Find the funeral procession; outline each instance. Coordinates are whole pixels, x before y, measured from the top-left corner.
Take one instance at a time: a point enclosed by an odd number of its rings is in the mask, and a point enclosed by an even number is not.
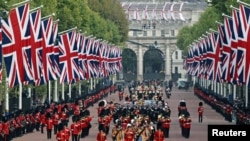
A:
[[[230,138],[244,140],[250,137],[250,90],[250,49],[247,48],[250,35],[250,0],[227,0],[221,1],[209,0],[50,0],[1,0],[0,6],[0,141],[130,141],[207,141]]]

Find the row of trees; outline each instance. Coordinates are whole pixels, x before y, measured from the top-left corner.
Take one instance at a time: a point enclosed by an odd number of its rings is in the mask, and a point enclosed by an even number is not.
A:
[[[199,19],[199,21],[191,26],[187,26],[181,29],[177,37],[177,45],[179,49],[184,50],[185,55],[187,55],[188,47],[193,41],[198,39],[203,35],[201,34],[206,34],[206,31],[209,31],[210,28],[216,30],[217,32],[217,25],[216,21],[221,22],[223,21],[223,13],[227,15],[232,15],[232,10],[231,5],[234,7],[239,7],[239,5],[237,2],[237,0],[211,0],[213,1],[209,4],[210,6],[204,11],[206,12],[202,13]],[[250,0],[240,0],[243,2],[250,3]]]
[[[84,33],[88,35],[92,35],[98,39],[102,39],[107,41],[111,44],[114,44],[119,46],[123,46],[128,37],[128,22],[126,18],[125,14],[120,4],[119,0],[58,0],[32,0],[31,2],[30,0],[31,8],[32,9],[43,5],[42,10],[42,17],[50,15],[53,13],[55,14],[54,19],[59,19],[59,32],[70,29],[77,26],[77,29]],[[0,1],[0,11],[8,11],[12,8],[14,4],[21,2],[25,0],[10,0],[6,1]],[[3,80],[0,84],[0,99],[4,99],[4,92],[7,88],[5,78],[6,78],[6,74],[4,66],[4,61],[3,64]],[[37,94],[41,97],[47,94],[47,85],[36,87]],[[15,96],[15,94],[18,94],[18,89],[14,88],[9,90],[10,92],[10,96]],[[79,82],[85,85],[88,82]],[[34,87],[32,86],[25,86],[28,87]],[[0,16],[5,16],[3,15],[0,14]],[[56,82],[52,82],[52,84]],[[78,86],[78,84],[75,85]]]

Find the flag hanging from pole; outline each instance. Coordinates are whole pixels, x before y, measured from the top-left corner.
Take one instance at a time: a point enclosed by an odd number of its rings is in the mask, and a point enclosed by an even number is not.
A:
[[[31,62],[30,55],[31,57],[30,34],[29,12],[30,3],[25,4],[12,9],[9,13],[9,15],[6,19],[2,20],[2,34],[3,38],[2,45],[2,51],[4,59],[6,66],[7,76],[9,80],[9,84],[8,84],[10,88],[21,84],[26,81],[30,81],[33,79],[32,76]]]

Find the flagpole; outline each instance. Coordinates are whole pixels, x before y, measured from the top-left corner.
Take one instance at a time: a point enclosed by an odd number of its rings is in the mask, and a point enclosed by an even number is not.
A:
[[[62,83],[62,100],[64,101],[65,100],[64,87],[64,83]]]
[[[60,21],[60,19],[58,19],[53,22],[56,23]]]
[[[217,33],[219,32],[215,30],[210,28],[209,30]]]
[[[5,108],[8,112],[9,110],[9,92],[8,94],[9,89],[8,82],[8,78],[6,78],[6,85],[5,83],[6,87],[5,100]]]
[[[234,9],[239,10],[239,9],[231,5],[230,4],[230,8]]]
[[[58,102],[58,98],[57,85],[57,78],[54,82],[54,96],[53,97],[55,102]]]
[[[33,12],[39,9],[43,8],[43,5],[40,6],[30,10],[30,12]]]
[[[17,3],[12,5],[12,7],[14,7],[25,4],[31,0],[27,0],[19,3]]]
[[[19,84],[19,107],[18,107],[20,111],[22,108],[22,84]]]
[[[245,5],[249,7],[250,7],[250,4],[243,2],[239,0],[236,1],[239,3]]]
[[[232,17],[223,13],[222,12],[222,16],[227,17],[231,19],[232,19]]]
[[[55,16],[55,13],[53,13],[51,14],[41,18],[41,20],[46,19],[50,17]]]
[[[61,32],[57,34],[62,34],[76,29],[78,28],[76,27],[69,29]]]
[[[216,21],[214,21],[218,24],[223,25],[223,23]]]

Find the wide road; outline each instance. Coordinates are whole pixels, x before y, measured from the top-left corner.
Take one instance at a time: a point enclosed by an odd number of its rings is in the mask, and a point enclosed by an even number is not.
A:
[[[184,90],[180,90],[174,87],[172,93],[172,95],[170,99],[166,99],[165,94],[164,95],[165,100],[167,101],[172,111],[171,116],[172,121],[170,126],[169,137],[164,140],[169,141],[207,141],[207,129],[209,124],[233,124],[224,120],[224,118],[218,113],[209,106],[204,103],[204,116],[203,123],[198,123],[198,117],[197,112],[198,104],[200,101],[193,93],[193,88],[190,88],[188,91]],[[186,102],[187,107],[189,112],[190,112],[192,120],[191,126],[190,137],[187,139],[183,137],[182,138],[181,132],[178,121],[178,107],[179,101],[183,98]],[[97,110],[98,104],[97,102],[94,106],[89,108],[90,111],[92,116],[93,116],[92,125],[89,136],[79,139],[82,141],[95,141],[98,130],[97,117]],[[15,138],[14,137],[13,141],[43,141],[48,140],[46,137],[46,131],[43,135],[39,132],[35,131],[32,133],[26,134],[21,137]],[[115,102],[119,103],[118,99],[118,95],[117,93],[113,93],[107,97],[107,101],[111,100]],[[56,135],[52,135],[52,141],[56,141],[55,136]],[[108,141],[112,141],[109,133],[108,137]],[[125,93],[128,93],[128,89],[125,89]],[[113,126],[113,124],[111,124],[111,129]]]

